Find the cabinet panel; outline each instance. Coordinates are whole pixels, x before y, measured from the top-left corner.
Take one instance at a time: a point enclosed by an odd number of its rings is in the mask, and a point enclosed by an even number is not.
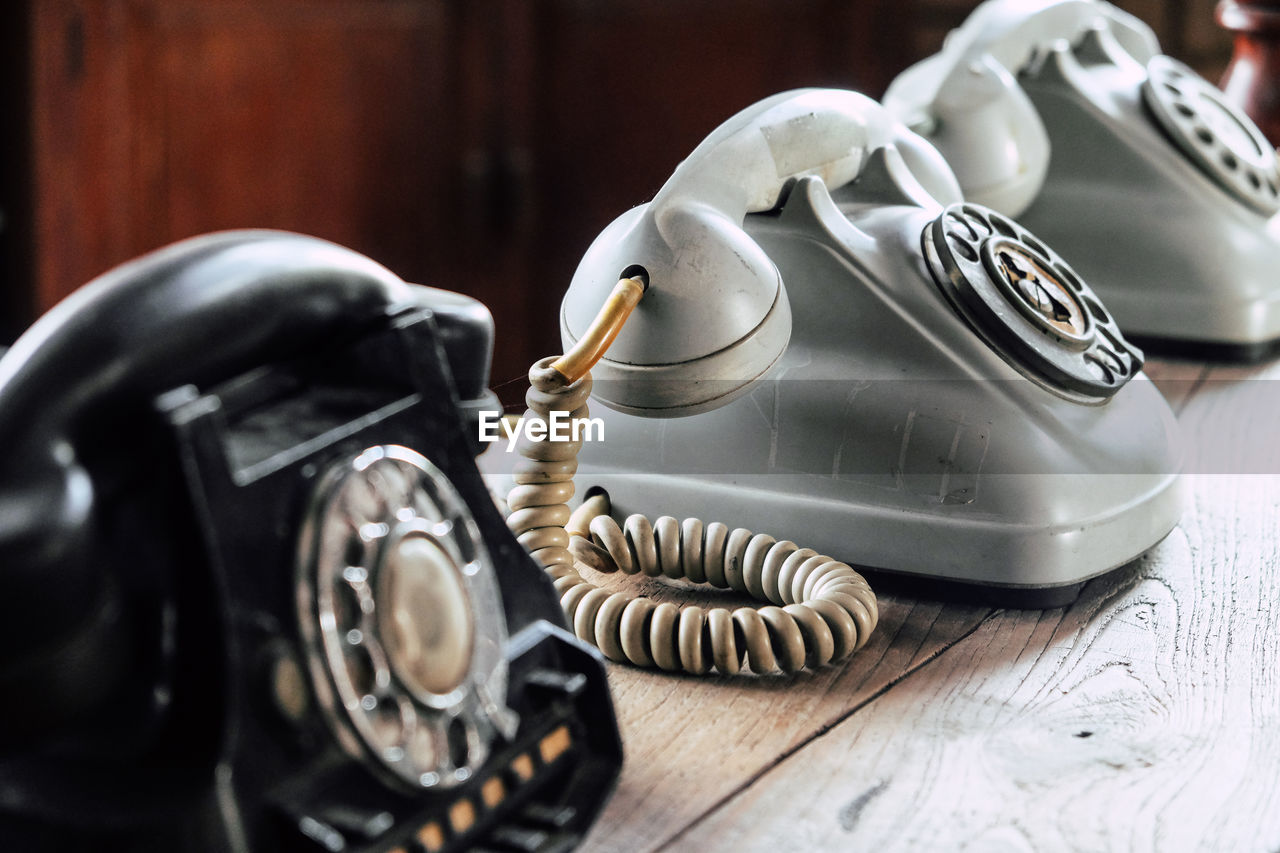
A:
[[[512,0],[170,0],[45,0],[32,4],[31,35],[32,272],[35,310],[43,310],[103,270],[157,247],[194,234],[226,228],[275,227],[321,236],[368,254],[407,279],[466,292],[489,304],[499,331],[494,373],[498,380],[521,376],[533,356],[524,341],[528,299],[535,291],[521,275],[531,213],[528,152],[507,143],[510,105],[529,101],[511,88],[529,84],[528,63],[518,48],[529,24]]]
[[[444,30],[438,5],[410,2],[325,5],[206,7],[159,4],[145,9],[141,31],[156,42],[138,76],[139,180],[142,195],[159,203],[142,214],[145,231],[166,241],[199,232],[228,227],[285,227],[332,239],[373,256],[408,278],[421,278],[437,265],[446,239],[441,206],[426,201],[444,196],[451,142],[444,114]]]
[[[424,277],[438,261],[437,248],[447,244],[441,207],[423,201],[442,196],[453,142],[440,116],[446,111],[446,25],[440,4],[419,2],[170,3],[133,1],[42,4],[37,23],[36,155],[40,193],[36,199],[41,264],[38,273],[42,307],[104,268],[161,244],[204,231],[235,227],[274,227],[313,233],[369,253],[408,278]]]
[[[131,122],[134,117],[128,87],[128,11],[125,4],[87,0],[53,0],[33,5],[31,53],[32,97],[30,127],[34,308],[41,312],[84,281],[113,264],[132,256],[134,206]]]

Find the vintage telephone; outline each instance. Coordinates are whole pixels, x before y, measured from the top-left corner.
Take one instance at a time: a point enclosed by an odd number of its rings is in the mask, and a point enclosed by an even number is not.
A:
[[[372,261],[321,240],[274,232],[231,232],[189,240],[120,267],[81,289],[42,318],[0,360],[0,586],[6,641],[0,664],[0,848],[7,850],[325,850],[329,851],[564,850],[575,844],[612,788],[622,759],[600,656],[565,632],[552,588],[504,526],[474,464],[476,411],[497,402],[486,389],[492,322],[481,304],[457,294],[406,284]]]
[[[620,216],[587,250],[563,301],[560,321],[566,357],[534,366],[530,409],[587,417],[586,391],[609,408],[590,408],[603,429],[576,442],[578,491],[589,497],[575,514],[513,491],[511,524],[526,540],[565,529],[578,562],[597,568],[712,582],[787,608],[831,597],[855,619],[857,644],[874,621],[874,599],[844,561],[911,577],[991,587],[1040,607],[1072,600],[1085,580],[1130,561],[1167,535],[1181,514],[1177,426],[1163,396],[1140,372],[1142,354],[1127,343],[1096,295],[1058,254],[1011,218],[962,200],[944,160],[873,101],[852,92],[812,89],[774,95],[732,117],[696,148],[651,201]],[[792,612],[796,625],[756,617],[657,609],[584,582],[576,567],[545,558],[576,631],[615,659],[694,672],[737,672],[744,648],[787,671],[847,653],[850,636],[825,604],[814,605],[832,632],[826,639],[812,613]],[[635,306],[628,319],[602,332],[600,306],[626,298]],[[538,459],[561,460],[534,444],[515,470],[517,483],[530,481]],[[618,516],[662,512],[663,520],[600,523],[604,494]],[[583,350],[596,360],[592,387],[568,366]],[[733,532],[695,518],[707,507],[742,527]],[[503,455],[491,449],[481,462],[496,475]]]
[[[1067,255],[1100,295],[1126,334],[1246,358],[1261,358],[1280,338],[1280,221],[1280,175],[1276,152],[1249,118],[1188,67],[1160,53],[1155,36],[1142,21],[1100,0],[987,0],[947,37],[941,52],[906,70],[891,84],[883,100],[887,109],[937,147],[954,169],[967,198],[1013,216]]]

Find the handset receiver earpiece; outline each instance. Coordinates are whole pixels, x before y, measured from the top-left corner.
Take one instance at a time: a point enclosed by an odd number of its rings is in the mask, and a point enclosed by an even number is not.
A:
[[[882,101],[889,110],[932,142],[955,169],[966,198],[1015,217],[1029,207],[1044,183],[1050,155],[1049,138],[1040,115],[1016,79],[1041,51],[1064,39],[1073,42],[1100,31],[1116,41],[1125,54],[1144,64],[1159,53],[1158,42],[1150,27],[1132,15],[1098,0],[994,0],[979,7],[960,27],[949,34],[940,52],[902,72],[890,85]]]
[[[814,175],[833,189],[856,180],[876,150],[894,146],[915,178],[913,192],[922,188],[941,205],[960,200],[959,188],[944,161],[925,142],[896,121],[875,101],[851,91],[802,88],[768,98],[729,118],[683,161],[652,201],[621,216],[596,239],[579,266],[562,306],[562,337],[567,348],[579,340],[624,269],[642,267],[651,287],[635,316],[594,371],[598,399],[631,413],[666,416],[694,414],[729,402],[780,358],[790,336],[790,310],[777,266],[742,228],[746,215],[776,209],[795,179]]]
[[[7,450],[0,462],[0,579],[6,592],[0,600],[0,624],[21,640],[0,650],[0,685],[28,685],[33,678],[54,679],[58,669],[84,663],[85,654],[107,655],[107,647],[87,641],[86,632],[97,629],[110,566],[94,524],[103,500],[85,466],[80,446],[102,444],[106,431],[128,428],[118,414],[145,409],[156,395],[186,383],[213,383],[271,359],[284,357],[387,314],[390,305],[413,301],[413,290],[381,265],[326,241],[280,232],[227,232],[189,241],[116,268],[80,289],[41,318],[0,359],[0,441]],[[82,695],[50,697],[47,727],[53,727],[55,713],[70,716],[95,699],[94,691],[85,689]],[[28,706],[19,712],[28,724],[39,717]],[[103,659],[93,664],[106,673],[114,663]]]

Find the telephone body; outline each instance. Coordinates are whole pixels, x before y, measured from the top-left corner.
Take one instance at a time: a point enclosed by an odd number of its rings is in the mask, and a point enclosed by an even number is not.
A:
[[[622,755],[600,656],[567,633],[552,588],[504,526],[474,466],[476,414],[497,402],[486,389],[493,323],[484,307],[468,297],[404,283],[372,261],[321,240],[277,232],[229,232],[186,241],[118,268],[86,286],[44,316],[0,359],[0,430],[6,449],[0,488],[0,602],[10,638],[0,658],[0,848],[18,850],[458,850],[506,839],[567,849],[589,826],[616,779]]]
[[[1249,118],[1192,69],[1160,53],[1155,35],[1138,19],[1100,0],[987,0],[947,37],[941,52],[904,71],[886,91],[884,106],[937,147],[954,169],[967,198],[1015,217],[1067,255],[1102,297],[1127,335],[1248,358],[1262,357],[1280,337],[1280,217],[1280,175],[1275,150]]]
[[[847,562],[911,576],[1001,587],[1029,603],[1050,606],[1073,598],[1084,580],[1129,561],[1166,536],[1181,515],[1176,423],[1160,392],[1140,373],[1141,353],[1126,342],[1097,297],[1058,255],[1011,219],[962,200],[944,160],[875,102],[853,92],[813,89],[778,94],[730,118],[685,160],[653,201],[621,215],[589,247],[562,302],[561,331],[566,348],[578,340],[619,273],[644,272],[649,290],[592,375],[604,440],[583,442],[578,493],[602,486],[618,512],[699,516],[708,506],[734,524],[793,540]]]

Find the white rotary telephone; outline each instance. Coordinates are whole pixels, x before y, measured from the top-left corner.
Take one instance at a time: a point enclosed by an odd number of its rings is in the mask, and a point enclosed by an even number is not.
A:
[[[588,249],[563,300],[560,331],[567,350],[591,335],[592,320],[621,276],[645,281],[646,293],[595,369],[592,414],[603,421],[603,439],[582,442],[577,493],[603,488],[617,512],[697,516],[710,507],[728,522],[790,538],[847,562],[906,575],[997,587],[1046,607],[1074,598],[1084,580],[1127,562],[1166,536],[1180,516],[1176,424],[1159,391],[1141,375],[1142,354],[1127,342],[1100,299],[1061,256],[1012,218],[960,199],[953,175],[934,149],[869,98],[847,91],[809,89],[774,95],[727,120],[684,161],[652,201],[621,215]],[[766,559],[764,591],[773,581]]]
[[[947,38],[941,52],[904,71],[887,89],[884,106],[937,147],[956,172],[966,198],[1015,217],[1066,254],[1102,297],[1125,333],[1140,340],[1248,358],[1262,357],[1280,337],[1280,223],[1280,173],[1276,153],[1251,120],[1194,71],[1161,53],[1152,30],[1135,17],[1099,0],[987,0]]]

